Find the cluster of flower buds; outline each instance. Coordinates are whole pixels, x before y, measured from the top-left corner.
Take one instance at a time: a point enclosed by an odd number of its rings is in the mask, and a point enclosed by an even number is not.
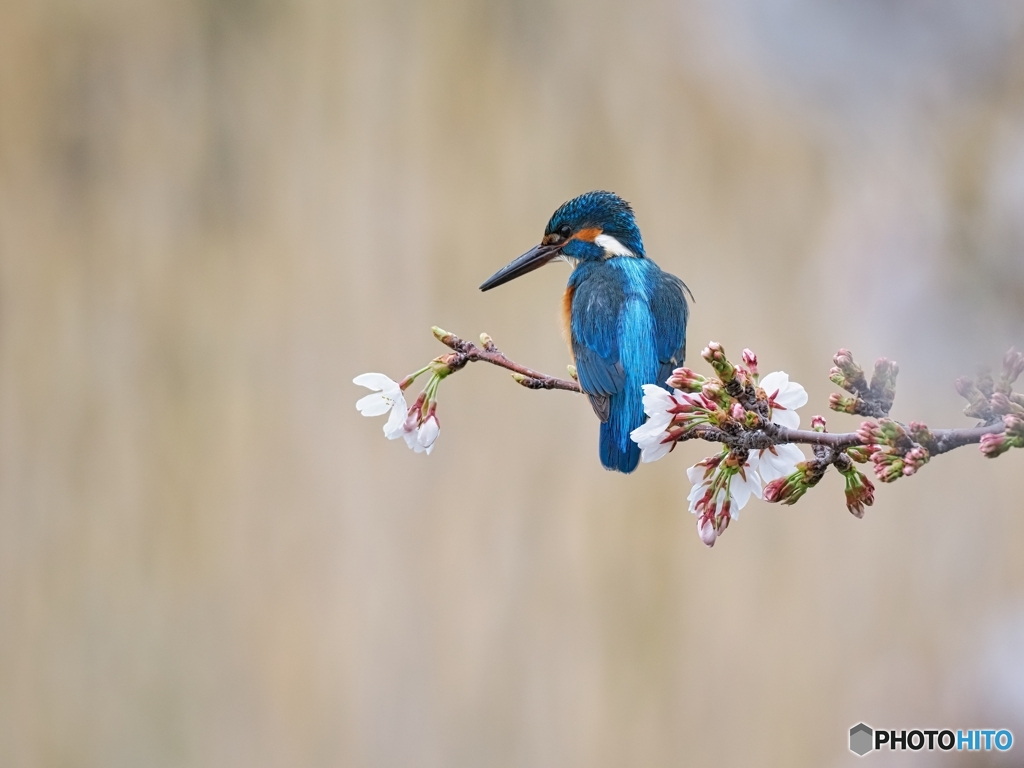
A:
[[[398,382],[381,373],[366,373],[356,377],[352,382],[375,391],[361,398],[355,406],[367,418],[391,413],[382,431],[389,440],[403,438],[407,446],[416,453],[431,454],[440,431],[440,426],[437,416],[437,392],[440,382],[452,373],[453,355],[443,355],[433,360],[427,365]],[[409,408],[404,393],[417,378],[426,373],[430,375],[424,388]]]
[[[865,446],[847,450],[847,454],[856,461],[863,461],[865,453],[873,463],[876,476],[883,482],[893,482],[901,477],[915,474],[931,458],[927,448],[915,440],[911,433],[900,424],[890,419],[885,418],[875,422],[865,421],[856,432]],[[918,423],[913,424],[913,435],[920,436],[927,433],[927,427]]]
[[[975,379],[963,376],[955,381],[956,391],[969,402],[964,411],[965,415],[980,419],[987,425],[997,424],[1001,420],[1004,426],[1004,432],[982,436],[979,447],[985,457],[994,458],[1015,447],[1024,447],[1024,394],[1013,391],[1013,385],[1024,371],[1024,354],[1012,347],[1003,357],[999,380],[995,380],[988,369],[982,368]]]
[[[980,443],[981,452],[987,457],[994,458],[1013,448],[1024,448],[1024,415],[1014,413],[1002,417],[1005,428],[1003,433],[991,434],[983,436]]]
[[[895,386],[898,370],[896,363],[885,358],[880,358],[876,361],[870,385],[863,370],[854,360],[849,350],[840,349],[833,358],[834,366],[830,371],[829,377],[832,382],[848,392],[851,396],[835,393],[830,396],[830,408],[838,412],[876,417],[886,416],[891,409],[895,396]]]
[[[808,490],[816,485],[824,475],[828,467],[827,463],[816,458],[796,464],[795,471],[784,477],[778,478],[767,484],[764,489],[764,499],[769,502],[790,505],[794,504],[805,495]]]
[[[715,371],[724,386],[737,377],[737,367],[732,364],[726,357],[722,345],[713,341],[701,352],[702,356],[712,367]]]
[[[692,486],[688,499],[690,509],[697,517],[698,534],[704,544],[711,547],[749,500],[751,496],[762,497],[761,481],[756,469],[756,457],[752,463],[749,451],[725,449],[721,454],[706,458],[686,471]]]
[[[999,381],[995,381],[990,371],[983,367],[975,379],[963,376],[955,381],[956,391],[969,402],[964,411],[965,415],[980,419],[989,424],[994,423],[1002,416],[1024,414],[1024,394],[1013,392],[1013,385],[1024,371],[1024,354],[1013,348],[1004,355]]]
[[[690,495],[690,507],[698,517],[697,526],[699,538],[709,547],[713,546],[718,536],[725,531],[731,519],[732,500],[728,491],[729,479],[725,473],[717,470],[729,453],[724,452],[720,455],[708,457],[688,469],[688,476],[692,484]]]
[[[1021,375],[1024,374],[1024,354],[1012,347],[1004,356],[1002,363],[1002,368],[1000,381],[996,388],[998,391],[1008,395],[1012,393],[1012,386]],[[1024,404],[1024,399],[1018,399],[1018,403]]]
[[[866,506],[871,506],[874,501],[874,486],[866,475],[858,470],[852,464],[844,466],[837,463],[837,468],[843,476],[845,481],[845,493],[847,508],[857,518],[863,517]]]

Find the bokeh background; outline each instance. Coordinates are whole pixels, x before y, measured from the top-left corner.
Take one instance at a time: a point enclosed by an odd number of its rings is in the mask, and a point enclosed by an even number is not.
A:
[[[866,363],[883,354],[901,363],[896,417],[967,426],[951,381],[1024,340],[1024,6],[1014,0],[861,0],[856,3],[762,0],[422,0],[217,0],[0,2],[0,765],[27,766],[848,766],[847,729],[861,719],[878,727],[1008,727],[1024,740],[1024,454],[987,462],[972,448],[938,458],[919,475],[886,488],[861,522],[846,513],[836,475],[793,509],[753,502],[712,551],[701,545],[686,506],[685,467],[709,452],[692,444],[628,477],[603,472],[596,457],[597,424],[586,402],[567,393],[523,391],[500,370],[478,365],[445,382],[440,392],[442,433],[432,456],[414,455],[356,412],[353,375],[375,369],[399,378],[444,351],[428,331],[434,323],[471,339],[485,330],[517,361],[557,374],[569,360],[556,315],[568,268],[558,264],[485,295],[476,286],[536,241],[555,206],[588,188],[612,188],[634,203],[650,254],[693,288],[691,351],[715,338],[729,350],[756,349],[765,371],[783,368],[812,393],[804,418],[827,410],[829,357],[845,345]],[[1024,742],[1006,756],[872,755],[878,765],[1021,765]],[[834,431],[856,423],[833,415]]]

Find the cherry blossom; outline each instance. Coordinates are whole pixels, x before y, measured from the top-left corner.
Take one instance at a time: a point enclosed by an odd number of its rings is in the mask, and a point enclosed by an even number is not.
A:
[[[364,373],[354,378],[353,383],[375,391],[357,401],[356,407],[362,415],[369,417],[380,416],[390,411],[390,416],[383,428],[384,434],[390,439],[396,439],[404,434],[403,428],[409,414],[409,410],[400,384],[381,373]]]
[[[760,380],[759,385],[767,395],[769,400],[771,419],[773,423],[791,429],[798,429],[800,424],[800,417],[795,410],[806,404],[808,400],[807,392],[802,385],[790,381],[787,373],[780,371],[767,374]]]

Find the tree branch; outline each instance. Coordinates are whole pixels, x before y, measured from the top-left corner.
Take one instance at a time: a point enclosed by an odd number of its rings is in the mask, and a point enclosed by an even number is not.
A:
[[[859,432],[835,433],[789,429],[768,423],[758,429],[735,432],[707,426],[699,426],[686,431],[679,440],[701,439],[745,450],[757,450],[783,444],[801,444],[826,447],[835,452],[869,444]],[[548,375],[514,362],[498,349],[487,334],[481,334],[481,347],[435,326],[432,330],[436,338],[455,352],[444,360],[452,373],[472,362],[485,362],[511,371],[516,382],[529,389],[565,390],[578,393],[582,391],[577,382]],[[979,443],[985,435],[1002,433],[1006,428],[1001,420],[991,424],[967,428],[930,429],[932,441],[928,445],[930,456],[939,455],[966,445]],[[886,417],[893,400],[891,385],[885,388],[874,382],[869,386],[862,374],[850,376],[850,387],[857,399],[856,414]],[[876,366],[876,378],[879,371],[888,378],[895,365],[883,358]],[[848,351],[842,350],[836,357],[844,370],[849,370],[853,363]],[[749,400],[751,410],[754,406],[750,395],[737,390],[740,398]],[[735,388],[734,378],[727,386],[727,390]],[[833,368],[833,379],[838,378]]]
[[[870,464],[878,480],[887,483],[916,474],[931,458],[966,445],[979,444],[981,453],[990,459],[1024,446],[1024,394],[1012,390],[1015,382],[1024,372],[1024,354],[1012,349],[1005,354],[998,380],[985,368],[975,379],[961,377],[954,387],[969,403],[963,414],[978,421],[974,427],[933,429],[920,422],[901,423],[888,417],[894,401],[898,366],[883,357],[876,362],[870,380],[848,350],[842,349],[834,356],[829,379],[847,393],[832,393],[828,405],[834,411],[864,418],[855,432],[828,433],[824,416],[813,415],[809,430],[790,429],[783,424],[800,424],[793,414],[808,401],[806,390],[780,371],[760,376],[756,354],[744,349],[739,364],[731,363],[721,345],[712,341],[700,354],[715,372],[707,377],[685,367],[676,368],[661,387],[645,386],[643,393],[644,422],[629,433],[645,462],[656,461],[670,452],[677,442],[699,439],[724,446],[686,471],[693,485],[687,499],[703,543],[711,547],[753,495],[772,503],[795,504],[834,467],[844,478],[847,509],[859,519],[874,502],[874,484],[855,465]],[[480,335],[480,346],[434,326],[433,335],[451,350],[398,382],[378,372],[357,377],[355,382],[378,393],[363,397],[356,406],[367,416],[392,412],[384,431],[389,440],[402,436],[412,451],[430,453],[440,430],[436,414],[438,385],[448,376],[477,361],[509,370],[514,380],[526,388],[582,392],[574,366],[568,366],[572,380],[553,377],[509,360],[485,333]],[[404,394],[419,376],[430,373],[426,386],[409,408]],[[795,448],[794,444],[810,445],[812,457]]]

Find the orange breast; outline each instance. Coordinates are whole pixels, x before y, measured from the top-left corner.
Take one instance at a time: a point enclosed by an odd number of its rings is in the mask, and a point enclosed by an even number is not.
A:
[[[562,311],[563,331],[564,337],[570,348],[570,354],[572,354],[571,310],[574,291],[574,287],[568,286],[564,293],[562,303]]]

